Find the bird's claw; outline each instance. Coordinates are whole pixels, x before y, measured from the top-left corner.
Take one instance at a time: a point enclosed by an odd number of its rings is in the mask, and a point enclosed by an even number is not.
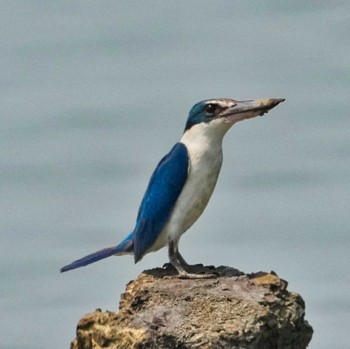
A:
[[[214,279],[219,277],[219,275],[215,273],[201,274],[200,274],[182,273],[174,276],[180,279]]]

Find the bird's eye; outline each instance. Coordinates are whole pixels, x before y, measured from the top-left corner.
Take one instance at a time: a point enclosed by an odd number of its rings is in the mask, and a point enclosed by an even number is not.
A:
[[[215,113],[215,111],[217,107],[217,105],[215,104],[209,104],[205,106],[205,110],[206,112],[211,114]]]

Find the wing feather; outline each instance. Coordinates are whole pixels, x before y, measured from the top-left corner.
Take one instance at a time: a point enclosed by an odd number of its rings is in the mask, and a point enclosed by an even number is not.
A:
[[[135,262],[139,261],[150,247],[154,244],[163,228],[167,222],[179,196],[187,179],[189,162],[187,149],[185,145],[179,141],[171,150],[160,162],[152,175],[147,189],[145,193],[139,209],[135,230],[134,229],[133,248]]]

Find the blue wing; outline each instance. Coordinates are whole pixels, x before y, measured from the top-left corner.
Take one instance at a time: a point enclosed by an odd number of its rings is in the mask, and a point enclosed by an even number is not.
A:
[[[187,179],[189,162],[188,157],[188,152],[186,146],[182,143],[176,143],[169,153],[161,160],[151,177],[149,184],[140,206],[137,218],[136,226],[134,230],[133,239],[133,249],[135,262],[139,261],[150,247],[154,244],[162,229],[168,220],[170,215]]]
[[[60,269],[63,272],[81,267],[114,255],[119,255],[127,253],[134,253],[135,258],[135,262],[139,261],[156,240],[167,221],[187,179],[188,169],[188,154],[186,146],[181,143],[177,143],[172,149],[159,163],[151,178],[145,194],[140,206],[135,229],[118,245],[100,250],[73,262]]]

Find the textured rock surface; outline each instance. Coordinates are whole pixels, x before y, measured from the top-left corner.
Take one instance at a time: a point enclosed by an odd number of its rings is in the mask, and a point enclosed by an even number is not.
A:
[[[312,338],[313,329],[304,318],[305,306],[303,299],[296,293],[287,291],[287,283],[272,273],[258,273],[246,275],[233,268],[223,267],[206,267],[220,276],[214,279],[187,280],[170,277],[174,272],[171,266],[144,271],[138,278],[128,284],[126,291],[121,297],[119,313],[98,310],[86,315],[80,320],[77,329],[77,336],[71,345],[71,349],[129,348],[204,349],[217,348],[262,349],[305,349]],[[203,270],[202,266],[195,267]]]

